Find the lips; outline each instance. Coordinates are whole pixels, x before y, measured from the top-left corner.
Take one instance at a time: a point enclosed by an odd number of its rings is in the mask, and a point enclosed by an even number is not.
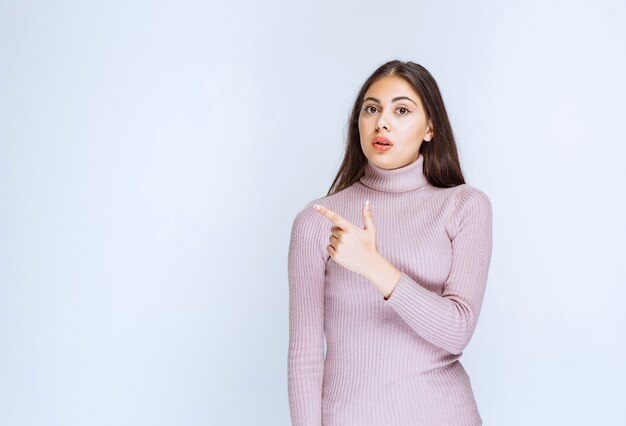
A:
[[[387,145],[392,146],[393,144],[390,140],[384,137],[379,137],[381,136],[374,138],[372,142],[374,144],[384,145],[387,146]]]
[[[375,137],[372,141],[372,145],[374,150],[378,152],[382,153],[390,151],[393,145],[393,143],[388,139],[384,137],[380,136],[379,137]]]

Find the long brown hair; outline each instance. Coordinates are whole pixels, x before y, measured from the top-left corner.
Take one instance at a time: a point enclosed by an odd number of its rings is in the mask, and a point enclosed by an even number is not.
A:
[[[431,119],[434,130],[434,136],[430,141],[422,143],[419,151],[424,158],[423,171],[429,183],[434,186],[444,188],[454,187],[465,183],[460,164],[455,140],[440,91],[435,80],[428,70],[419,64],[410,61],[404,62],[397,60],[391,60],[378,68],[365,82],[356,97],[350,117],[344,159],[334,180],[327,194],[332,195],[352,185],[362,177],[367,160],[361,148],[358,121],[363,102],[364,95],[372,84],[384,76],[399,76],[409,83],[420,97],[425,110],[427,119]]]

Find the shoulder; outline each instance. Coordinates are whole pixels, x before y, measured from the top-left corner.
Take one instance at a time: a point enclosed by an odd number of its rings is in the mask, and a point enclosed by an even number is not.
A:
[[[491,201],[485,192],[469,184],[465,183],[452,187],[443,188],[437,187],[432,187],[431,190],[439,196],[443,198],[448,215],[457,216],[462,212],[473,206],[478,206],[482,208],[486,208],[491,209]]]
[[[321,197],[310,201],[298,211],[293,220],[292,229],[292,234],[304,232],[309,229],[318,228],[323,222],[323,217],[313,207],[314,204],[322,203],[326,197]]]
[[[456,233],[466,226],[481,224],[487,227],[491,227],[492,215],[492,205],[490,199],[486,193],[482,190],[469,184],[462,184],[453,188],[452,200],[453,198],[452,219],[454,233]]]
[[[487,208],[491,209],[491,202],[488,196],[484,191],[466,183],[455,187],[453,193],[454,203],[457,208],[469,205],[477,205],[483,208]]]
[[[339,192],[331,195],[330,195],[317,198],[310,201],[300,208],[293,221],[293,228],[300,227],[315,227],[318,229],[324,229],[322,225],[328,225],[329,230],[332,224],[329,220],[312,207],[315,204],[319,204],[334,211],[344,204],[347,199],[352,199],[354,190],[351,186]]]
[[[313,204],[320,204],[333,210],[347,194],[346,190],[332,195],[320,197],[312,200],[307,203],[298,211],[293,220],[292,227],[292,238],[306,236],[310,237],[323,236],[329,234],[332,224],[328,219],[313,208]]]
[[[300,208],[293,220],[290,237],[290,252],[300,250],[305,250],[308,256],[312,259],[319,259],[320,262],[326,262],[329,256],[327,251],[328,237],[331,233],[332,222],[313,207],[314,204],[320,204],[331,209],[335,209],[345,198],[345,194],[339,193],[328,196],[320,197],[310,201]]]

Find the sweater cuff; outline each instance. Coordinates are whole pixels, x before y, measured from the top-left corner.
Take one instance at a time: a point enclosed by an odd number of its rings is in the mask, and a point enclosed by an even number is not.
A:
[[[409,311],[417,305],[419,305],[421,300],[426,300],[432,297],[434,294],[420,285],[415,285],[411,279],[403,272],[401,272],[401,276],[394,289],[388,298],[384,299],[387,303],[404,311]]]

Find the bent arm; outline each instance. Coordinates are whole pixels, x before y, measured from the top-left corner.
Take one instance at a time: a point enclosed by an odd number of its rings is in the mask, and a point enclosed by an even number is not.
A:
[[[389,297],[384,299],[415,332],[431,343],[454,354],[460,354],[470,341],[476,326],[485,291],[492,249],[492,207],[488,197],[481,191],[468,187],[459,189],[455,195],[454,229],[451,241],[453,258],[450,273],[445,283],[442,296],[426,289],[420,283],[401,271],[400,279]]]
[[[321,406],[324,360],[324,286],[326,258],[320,244],[318,223],[314,218],[315,211],[311,208],[306,208],[296,216],[292,227],[288,258],[289,304],[288,390],[290,410],[292,425],[321,425]]]

